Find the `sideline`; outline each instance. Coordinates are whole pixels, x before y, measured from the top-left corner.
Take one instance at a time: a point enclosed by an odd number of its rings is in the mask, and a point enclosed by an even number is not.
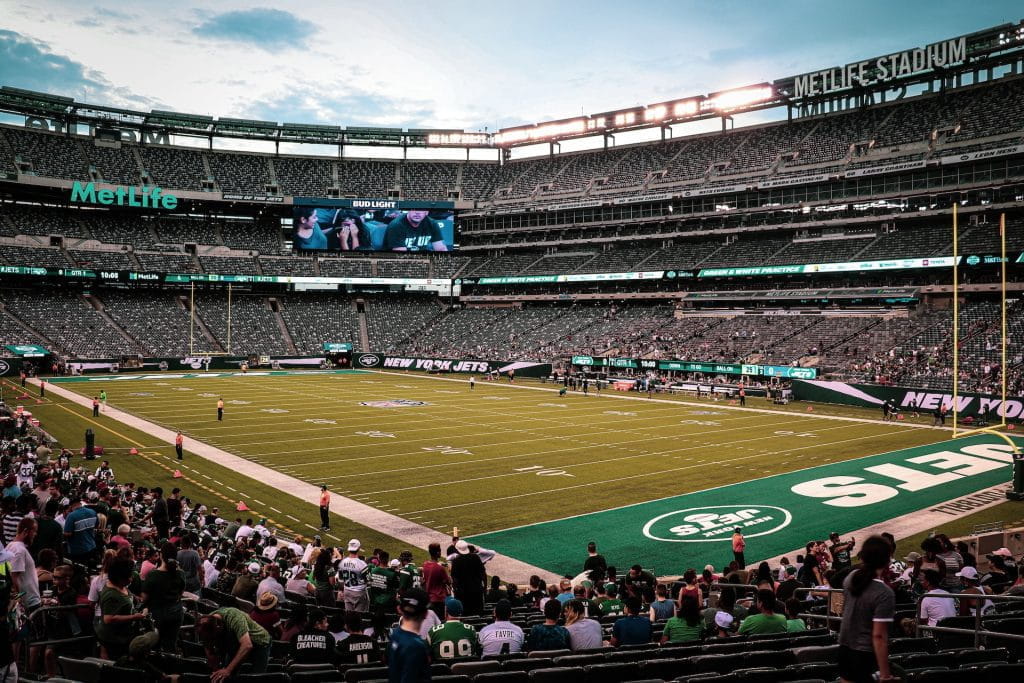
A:
[[[332,491],[331,512],[377,530],[418,548],[425,549],[431,543],[440,543],[444,548],[452,541],[450,536],[343,496]],[[319,506],[319,487],[243,458],[189,437],[184,438],[184,448],[192,454],[211,461],[286,493],[314,506]],[[504,555],[498,554],[487,563],[488,574],[501,576],[520,585],[526,585],[530,576],[535,574],[550,582],[561,578],[548,571]],[[168,445],[175,444],[176,432],[108,405],[102,415],[139,430]],[[92,408],[92,402],[88,397],[48,382],[48,390],[83,407]],[[32,377],[29,382],[38,385],[38,380]]]

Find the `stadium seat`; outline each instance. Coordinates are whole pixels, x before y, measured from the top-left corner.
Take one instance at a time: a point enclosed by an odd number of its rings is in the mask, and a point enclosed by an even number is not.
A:
[[[974,634],[956,634],[936,632],[932,634],[925,630],[923,635],[934,635],[939,650],[974,647]],[[974,616],[955,616],[940,620],[936,625],[945,628],[956,628],[974,630],[976,622]]]
[[[535,669],[530,672],[531,683],[586,683],[586,675],[583,667],[548,667],[550,668]]]
[[[553,663],[551,657],[529,657],[531,658],[512,659],[501,661],[502,671],[523,671],[528,672],[537,669],[553,667]]]
[[[59,666],[64,677],[70,679],[84,683],[100,683],[100,678],[102,665],[93,662],[60,656],[58,659]]]
[[[732,672],[736,676],[745,683],[780,683],[789,679],[788,672],[770,667],[759,667],[755,668],[750,668],[738,669]]]
[[[490,672],[477,674],[473,679],[474,682],[485,683],[528,683],[530,679],[528,671],[502,671],[500,672]]]
[[[357,683],[362,681],[366,681],[378,678],[387,678],[388,674],[388,667],[375,666],[370,667],[363,667],[350,669],[345,672],[345,679],[346,683]]]
[[[830,646],[817,646],[794,648],[793,654],[797,663],[803,663],[825,661],[835,661],[839,650],[839,645],[834,645]]]
[[[689,658],[660,658],[643,661],[641,665],[641,671],[645,677],[654,678],[659,678],[665,680],[671,680],[685,675],[693,671]]]
[[[586,683],[616,683],[619,681],[630,681],[641,677],[641,668],[632,663],[626,663],[605,663],[588,665],[584,667]],[[647,677],[646,672],[642,676]]]
[[[963,667],[981,663],[994,662],[1008,662],[1010,654],[1008,649],[1004,647],[993,647],[988,649],[964,649],[954,653],[956,663],[958,667]]]
[[[566,656],[573,654],[571,650],[565,649],[563,650],[539,651],[532,651],[527,654],[527,658],[548,658],[552,659],[557,657]]]
[[[553,658],[553,665],[566,667],[579,666],[584,666],[605,663],[605,654],[572,654]]]
[[[734,669],[738,659],[733,655],[717,654],[712,655],[704,655],[693,657],[690,661],[692,666],[692,670],[695,674],[708,673],[728,673]]]
[[[483,661],[470,661],[454,662],[450,663],[450,672],[454,675],[467,675],[471,677],[484,673],[501,672],[501,663],[494,660],[485,660]]]
[[[925,652],[934,653],[938,651],[937,643],[934,638],[928,637],[906,637],[904,638],[894,638],[889,641],[890,655],[917,652]]]
[[[815,663],[794,665],[786,668],[796,677],[803,679],[808,678],[817,679],[832,680],[838,677],[838,665],[834,662],[819,662]]]
[[[944,654],[941,652],[936,654],[924,653],[917,653],[902,655],[892,659],[905,669],[909,670],[914,669],[939,668],[954,668],[957,666],[955,656],[948,654]]]
[[[787,650],[757,650],[745,653],[742,657],[742,666],[754,668],[783,668],[796,662],[795,652]]]
[[[290,675],[292,683],[343,683],[344,677],[340,672],[335,669],[318,669],[320,670],[298,671],[293,671]]]

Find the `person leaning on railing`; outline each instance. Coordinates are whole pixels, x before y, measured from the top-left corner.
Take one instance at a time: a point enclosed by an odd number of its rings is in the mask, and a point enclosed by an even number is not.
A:
[[[844,605],[839,637],[839,649],[838,661],[841,680],[853,683],[869,683],[877,672],[881,681],[893,680],[889,662],[889,630],[895,614],[895,594],[880,578],[890,564],[890,547],[887,541],[879,536],[872,536],[863,542],[859,555],[862,564],[848,575],[843,583]]]

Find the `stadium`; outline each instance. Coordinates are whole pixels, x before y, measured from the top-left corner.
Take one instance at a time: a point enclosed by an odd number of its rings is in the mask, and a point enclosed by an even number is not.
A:
[[[364,636],[385,652],[400,645],[396,612],[416,624],[420,578],[398,590],[401,572],[438,561],[455,588],[425,594],[439,614],[477,630],[484,651],[434,652],[426,676],[445,681],[859,681],[845,636],[844,579],[884,533],[891,542],[881,575],[892,588],[885,655],[868,673],[919,681],[1006,680],[1024,671],[1024,583],[1015,562],[1024,552],[1024,472],[1017,433],[1024,418],[1024,20],[764,82],[614,110],[483,131],[290,123],[108,106],[65,94],[0,86],[0,417],[5,485],[2,525],[26,631],[5,631],[0,664],[15,662],[13,678],[101,683],[174,674],[193,682],[318,683],[387,679],[404,658],[337,654]],[[211,623],[241,613],[250,621],[248,660],[224,656]],[[543,627],[599,623],[597,644],[527,648]],[[194,569],[163,603],[141,579],[153,552],[157,573]],[[296,649],[322,617],[334,635],[326,664]],[[676,638],[684,613],[686,591],[696,591],[704,627],[696,637]],[[74,523],[57,529],[49,568],[31,540],[90,513],[86,549]],[[749,630],[782,609],[808,632]],[[514,624],[521,637],[490,653],[491,622]],[[651,617],[645,641],[625,637],[633,603]],[[107,590],[136,596],[128,612],[107,612]],[[151,625],[126,636],[111,628],[127,613]],[[675,606],[669,619],[655,617],[661,585]],[[550,624],[540,608],[549,598],[568,605]],[[775,595],[800,569],[793,605]],[[23,569],[31,563],[50,578],[26,587]],[[618,590],[630,614],[599,607]],[[715,620],[734,601],[735,627]],[[113,581],[121,561],[137,583]],[[84,604],[98,621],[71,616]],[[466,580],[468,557],[482,572]]]

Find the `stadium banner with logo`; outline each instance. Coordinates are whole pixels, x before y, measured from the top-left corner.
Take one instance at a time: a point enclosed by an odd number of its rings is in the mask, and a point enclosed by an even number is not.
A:
[[[7,360],[0,358],[0,377],[4,376],[13,371],[11,364]]]
[[[14,345],[5,345],[5,349],[16,356],[23,357],[42,357],[50,353],[47,349],[41,346],[32,344],[16,344]]]
[[[951,392],[945,391],[865,384],[854,384],[836,381],[796,379],[791,386],[795,400],[879,408],[887,401],[892,401],[901,413],[916,409],[921,413],[930,413],[944,405],[952,411],[953,399]],[[976,419],[987,414],[994,420],[1003,414],[1002,400],[999,396],[975,393],[958,393],[956,409],[958,415]],[[1005,411],[1007,419],[1020,419],[1024,414],[1024,396],[1007,397]]]
[[[749,562],[792,552],[812,540],[825,539],[833,531],[842,535],[920,510],[941,509],[946,502],[1009,483],[1012,473],[1012,447],[993,435],[979,435],[825,465],[578,516],[471,536],[468,541],[560,574],[575,575],[579,570],[576,557],[565,549],[579,548],[592,539],[605,556],[634,559],[659,576],[678,575],[687,567],[722,566],[733,560],[731,538],[734,528],[741,528],[746,538],[746,556]],[[679,478],[678,484],[685,487],[685,478]]]
[[[552,364],[527,361],[494,361],[471,359],[430,358],[392,355],[377,353],[360,353],[353,356],[353,367],[366,369],[411,370],[431,372],[484,374],[497,372],[503,374],[511,372],[524,377],[548,377],[552,371]]]

